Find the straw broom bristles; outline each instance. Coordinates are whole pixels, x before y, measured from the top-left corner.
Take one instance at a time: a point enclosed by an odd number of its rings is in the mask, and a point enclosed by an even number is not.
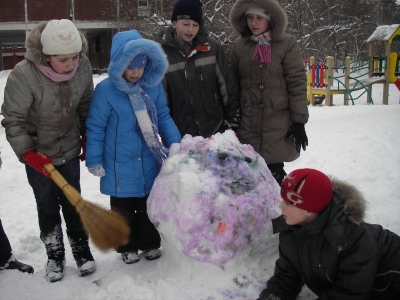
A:
[[[89,235],[96,247],[97,247],[102,251],[106,251],[109,249],[115,249],[128,243],[130,230],[125,219],[121,215],[114,211],[109,211],[95,204],[85,200],[82,198],[80,193],[66,181],[62,175],[58,172],[52,164],[44,164],[43,166],[50,175],[52,179],[63,192],[68,199],[75,208],[80,217],[87,234]]]

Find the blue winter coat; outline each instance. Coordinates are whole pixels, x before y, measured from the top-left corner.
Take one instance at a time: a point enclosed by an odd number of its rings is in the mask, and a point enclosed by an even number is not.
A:
[[[88,117],[86,121],[87,129],[87,143],[86,166],[91,166],[99,164],[103,164],[106,174],[100,181],[100,189],[103,194],[121,198],[128,197],[143,197],[149,194],[160,167],[156,160],[151,153],[145,142],[127,94],[117,89],[116,85],[124,82],[123,74],[133,57],[141,53],[148,55],[148,61],[143,76],[146,80],[146,84],[142,88],[149,96],[157,108],[158,122],[158,130],[167,148],[173,143],[180,143],[181,136],[169,113],[163,88],[160,82],[168,65],[165,55],[159,45],[152,41],[143,39],[136,30],[117,33],[113,39],[110,65],[108,69],[109,77],[98,84],[93,95]]]

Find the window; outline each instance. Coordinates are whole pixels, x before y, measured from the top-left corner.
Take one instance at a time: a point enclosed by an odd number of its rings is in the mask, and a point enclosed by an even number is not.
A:
[[[138,6],[141,7],[148,7],[148,0],[138,0]]]
[[[148,4],[148,0],[138,0],[138,7],[137,14],[139,17],[143,17],[151,15],[150,14],[150,8]]]

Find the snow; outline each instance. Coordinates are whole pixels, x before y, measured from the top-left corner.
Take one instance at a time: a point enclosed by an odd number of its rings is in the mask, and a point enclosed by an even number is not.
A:
[[[186,260],[184,267],[204,269],[212,264],[214,278],[219,272],[221,280],[215,285],[207,287],[219,291],[223,295],[235,295],[234,299],[256,298],[265,283],[265,269],[273,269],[273,262],[264,259],[277,251],[277,239],[272,234],[271,222],[266,221],[279,216],[280,189],[270,172],[264,160],[254,150],[251,146],[240,144],[233,131],[227,131],[222,134],[216,134],[210,139],[198,137],[185,136],[180,144],[174,144],[171,148],[169,157],[166,161],[152,189],[148,203],[149,217],[156,225],[163,238],[163,248],[166,253],[175,253],[176,264]],[[193,299],[200,299],[201,295],[192,295]],[[233,285],[234,280],[237,284]]]
[[[391,25],[384,25],[378,26],[374,32],[372,34],[367,40],[367,42],[378,41],[388,41],[400,26],[399,24],[393,24]]]
[[[120,255],[113,251],[102,253],[91,243],[92,252],[97,264],[96,273],[86,277],[79,277],[68,241],[64,236],[66,251],[66,266],[64,279],[55,283],[48,283],[44,278],[47,259],[43,244],[39,237],[35,199],[27,181],[24,166],[17,159],[5,137],[4,128],[0,127],[0,147],[3,163],[0,173],[1,190],[0,205],[0,217],[13,249],[13,253],[18,260],[32,265],[36,272],[32,275],[24,274],[17,271],[0,271],[0,299],[101,299],[166,300],[187,299],[192,300],[205,299],[209,300],[226,299],[255,299],[260,289],[273,272],[274,263],[277,257],[276,240],[270,233],[266,234],[271,240],[268,254],[254,258],[241,256],[243,263],[234,258],[222,263],[206,262],[181,254],[185,244],[171,237],[172,221],[167,221],[159,226],[163,233],[163,255],[159,260],[147,261],[142,257],[138,263],[127,265],[123,262]],[[319,106],[309,107],[310,119],[306,127],[310,145],[296,161],[284,164],[286,171],[308,167],[317,169],[353,184],[360,189],[368,201],[366,221],[379,224],[400,235],[400,221],[398,217],[400,210],[400,133],[400,117],[399,92],[393,83],[389,88],[389,105],[382,105],[382,84],[374,84],[372,92],[375,105],[367,105],[365,95],[357,100],[354,106],[343,106],[343,96],[334,96],[334,107]],[[90,174],[82,162],[81,169],[82,198],[109,208],[109,197],[101,194],[99,190],[99,178]],[[0,90],[3,91],[9,71],[1,71],[0,76]],[[305,287],[299,299],[313,299],[317,298]],[[178,218],[182,211],[170,211],[168,218]],[[94,75],[95,85],[107,76],[103,75]],[[0,92],[0,106],[3,101],[3,92]],[[196,174],[189,169],[188,174]],[[190,197],[190,191],[185,190]]]

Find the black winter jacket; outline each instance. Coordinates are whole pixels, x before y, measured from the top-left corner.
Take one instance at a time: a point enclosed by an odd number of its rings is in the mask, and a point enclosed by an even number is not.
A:
[[[193,41],[192,48],[186,56],[175,40],[175,28],[169,27],[156,34],[155,41],[160,43],[168,58],[169,66],[163,80],[163,84],[170,112],[182,136],[189,134],[193,136],[199,136],[208,137],[217,132],[223,132],[226,128],[223,124],[225,119],[238,125],[240,120],[239,90],[233,70],[229,66],[229,61],[221,45],[214,39],[208,36],[204,29],[200,29]]]
[[[268,299],[267,295],[271,294],[279,295],[282,300],[295,299],[300,291],[304,283],[321,299],[343,300],[368,299],[400,299],[400,237],[394,233],[384,229],[379,225],[374,225],[363,222],[366,201],[356,188],[338,180],[331,178],[334,194],[331,204],[322,212],[316,220],[302,227],[298,226],[288,226],[282,216],[273,221],[274,233],[280,232],[279,257],[276,263],[274,276],[267,281],[267,289],[263,291],[259,299]]]

